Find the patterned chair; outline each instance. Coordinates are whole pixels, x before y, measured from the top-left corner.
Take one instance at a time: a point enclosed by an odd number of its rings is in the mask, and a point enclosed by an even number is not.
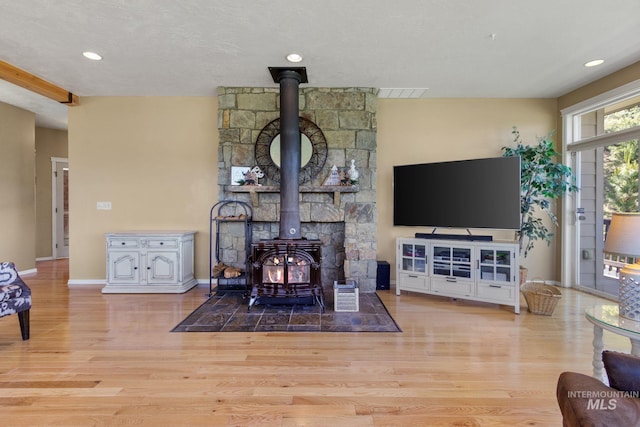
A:
[[[23,340],[29,340],[29,314],[31,306],[31,290],[20,278],[13,262],[8,262],[4,263],[0,263],[0,318],[12,314],[18,314],[21,332]]]

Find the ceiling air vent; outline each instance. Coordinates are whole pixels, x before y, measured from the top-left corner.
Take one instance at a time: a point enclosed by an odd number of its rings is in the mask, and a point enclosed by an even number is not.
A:
[[[421,98],[425,95],[429,88],[379,88],[377,94],[378,98]]]

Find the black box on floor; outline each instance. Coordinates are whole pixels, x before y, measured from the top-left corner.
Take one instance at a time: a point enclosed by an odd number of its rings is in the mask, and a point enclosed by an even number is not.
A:
[[[377,261],[377,271],[376,286],[376,290],[390,290],[390,264],[386,261]]]

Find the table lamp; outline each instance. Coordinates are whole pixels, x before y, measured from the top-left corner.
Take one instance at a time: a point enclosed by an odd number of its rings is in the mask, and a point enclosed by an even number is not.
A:
[[[604,252],[621,256],[632,257],[636,258],[640,257],[640,213],[613,213],[611,223],[606,238],[604,248]],[[640,263],[636,262],[635,264],[627,264],[620,270],[619,275],[620,286],[619,291],[619,315],[635,321],[640,321]]]

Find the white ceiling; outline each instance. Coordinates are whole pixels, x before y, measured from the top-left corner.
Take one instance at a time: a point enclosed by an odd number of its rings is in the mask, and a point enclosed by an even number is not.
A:
[[[422,97],[556,97],[640,60],[640,0],[256,0],[252,1],[186,0],[0,0],[0,59],[81,96],[118,96],[214,96],[218,86],[275,86],[266,67],[288,65],[284,56],[293,51],[303,54],[309,80],[308,87],[428,88]],[[0,86],[0,100],[35,112],[39,125],[56,128],[66,128],[66,107],[2,82]],[[80,54],[89,50],[102,54],[105,60],[93,63]],[[596,68],[583,68],[585,61],[602,58],[606,63]]]

